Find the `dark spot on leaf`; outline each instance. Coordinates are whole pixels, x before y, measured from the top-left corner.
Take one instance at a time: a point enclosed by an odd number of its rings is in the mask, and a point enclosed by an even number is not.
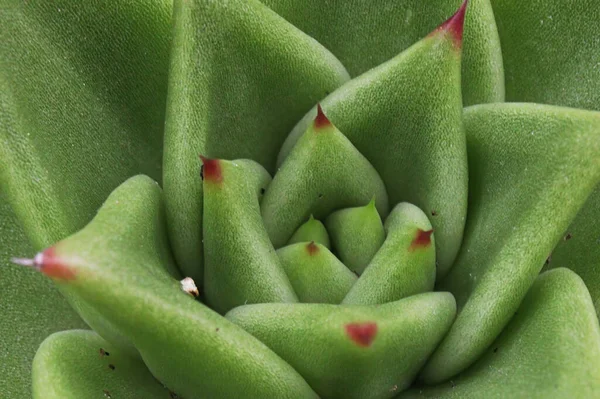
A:
[[[549,265],[550,264],[552,259],[552,255],[550,254],[547,258],[545,262],[545,266]]]
[[[311,256],[317,253],[319,250],[318,246],[316,245],[314,241],[311,241],[306,247],[307,251],[309,254]]]
[[[494,351],[492,352],[497,353],[498,349],[497,347],[492,350]]]
[[[436,210],[432,210],[431,213],[432,216],[437,216],[438,214]]]
[[[221,331],[219,330],[221,329],[217,327],[215,330],[217,332]]]
[[[345,326],[346,333],[350,338],[353,341],[359,346],[366,347],[370,346],[374,339],[377,333],[378,328],[376,322],[363,322],[361,323],[350,323]]]
[[[109,391],[107,390],[103,390],[103,392],[106,398],[107,398],[111,399],[112,397]]]
[[[265,194],[266,190],[265,188],[261,188],[260,190],[260,194],[263,195]]]
[[[564,237],[564,241],[567,241],[571,239],[572,238],[572,234],[571,233],[567,233]]]
[[[409,248],[410,250],[414,250],[418,248],[428,247],[431,243],[431,236],[433,232],[433,229],[429,230],[426,231],[418,228],[415,237],[411,243],[410,247]]]
[[[106,351],[102,348],[100,348],[99,351],[101,357],[108,356],[110,355],[109,352]]]
[[[319,199],[323,198],[323,194],[321,193],[319,193],[318,196]]]
[[[115,370],[116,367],[112,364],[109,364],[108,366],[111,370]]]

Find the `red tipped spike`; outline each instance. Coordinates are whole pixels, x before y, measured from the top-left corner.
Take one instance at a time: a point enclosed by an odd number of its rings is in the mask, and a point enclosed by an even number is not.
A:
[[[318,246],[316,245],[314,241],[311,241],[306,247],[309,254],[311,256],[315,255],[319,250]]]
[[[330,121],[325,115],[320,104],[318,104],[317,109],[317,115],[314,121],[314,126],[316,129],[320,129],[331,125]]]
[[[201,155],[200,157],[203,163],[202,176],[203,180],[214,182],[222,182],[222,174],[219,159],[213,159],[207,158]]]
[[[60,280],[73,280],[75,277],[75,272],[61,261],[58,256],[56,256],[54,247],[51,247],[39,253],[32,259],[26,259],[16,258],[12,259],[13,263],[34,268],[40,271],[50,278]]]
[[[350,339],[354,341],[357,345],[363,347],[369,347],[374,340],[378,330],[377,324],[373,322],[365,322],[363,323],[350,323],[345,326],[346,332]]]
[[[427,231],[421,230],[423,229],[418,229],[415,237],[412,242],[410,246],[410,250],[415,250],[413,249],[428,247],[431,243],[431,236],[433,232],[433,229]]]
[[[449,32],[454,36],[456,42],[460,47],[462,44],[463,32],[465,15],[468,3],[468,0],[464,0],[464,1],[456,13],[443,23],[437,30],[441,30]]]

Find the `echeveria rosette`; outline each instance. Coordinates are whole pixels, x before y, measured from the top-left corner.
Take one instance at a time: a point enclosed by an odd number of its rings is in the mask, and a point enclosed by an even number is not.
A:
[[[48,247],[28,263],[50,278],[94,332],[75,330],[51,335],[40,347],[33,364],[34,397],[303,397],[594,397],[600,391],[599,260],[600,114],[600,52],[594,50],[600,6],[591,0],[569,8],[558,1],[523,3],[513,0],[470,0],[462,37],[462,11],[435,29],[461,2],[437,0],[426,6],[417,1],[337,2],[280,0],[250,1],[175,1],[169,43],[170,3],[161,1],[117,5],[14,2],[3,16],[2,120],[0,249],[5,259]],[[84,326],[32,269],[0,268],[4,304],[1,349],[9,355],[0,366],[2,393],[14,397],[28,396],[31,359],[41,340],[53,331]],[[134,176],[116,188],[85,229],[54,245],[85,225],[108,194],[128,177],[142,172],[160,181],[160,153],[164,150],[163,191],[150,177]],[[182,291],[179,279],[188,275],[194,277],[205,302],[220,315]],[[160,145],[166,101],[166,137]],[[539,102],[475,105],[502,101]],[[24,244],[22,226],[32,245]]]

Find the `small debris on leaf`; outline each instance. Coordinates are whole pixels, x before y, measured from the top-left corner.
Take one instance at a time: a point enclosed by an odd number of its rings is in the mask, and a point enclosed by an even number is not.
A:
[[[187,277],[180,281],[181,289],[185,292],[194,297],[198,297],[199,295],[199,291],[193,279],[189,277]]]

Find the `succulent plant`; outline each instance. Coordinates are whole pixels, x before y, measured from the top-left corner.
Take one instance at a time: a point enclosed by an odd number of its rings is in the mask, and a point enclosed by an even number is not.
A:
[[[0,336],[0,396],[10,398],[352,398],[591,398],[600,396],[600,32],[600,2],[587,0],[568,5],[559,0],[429,0],[262,0],[135,0],[123,2],[9,0],[2,13],[0,141],[0,289],[2,293]]]

